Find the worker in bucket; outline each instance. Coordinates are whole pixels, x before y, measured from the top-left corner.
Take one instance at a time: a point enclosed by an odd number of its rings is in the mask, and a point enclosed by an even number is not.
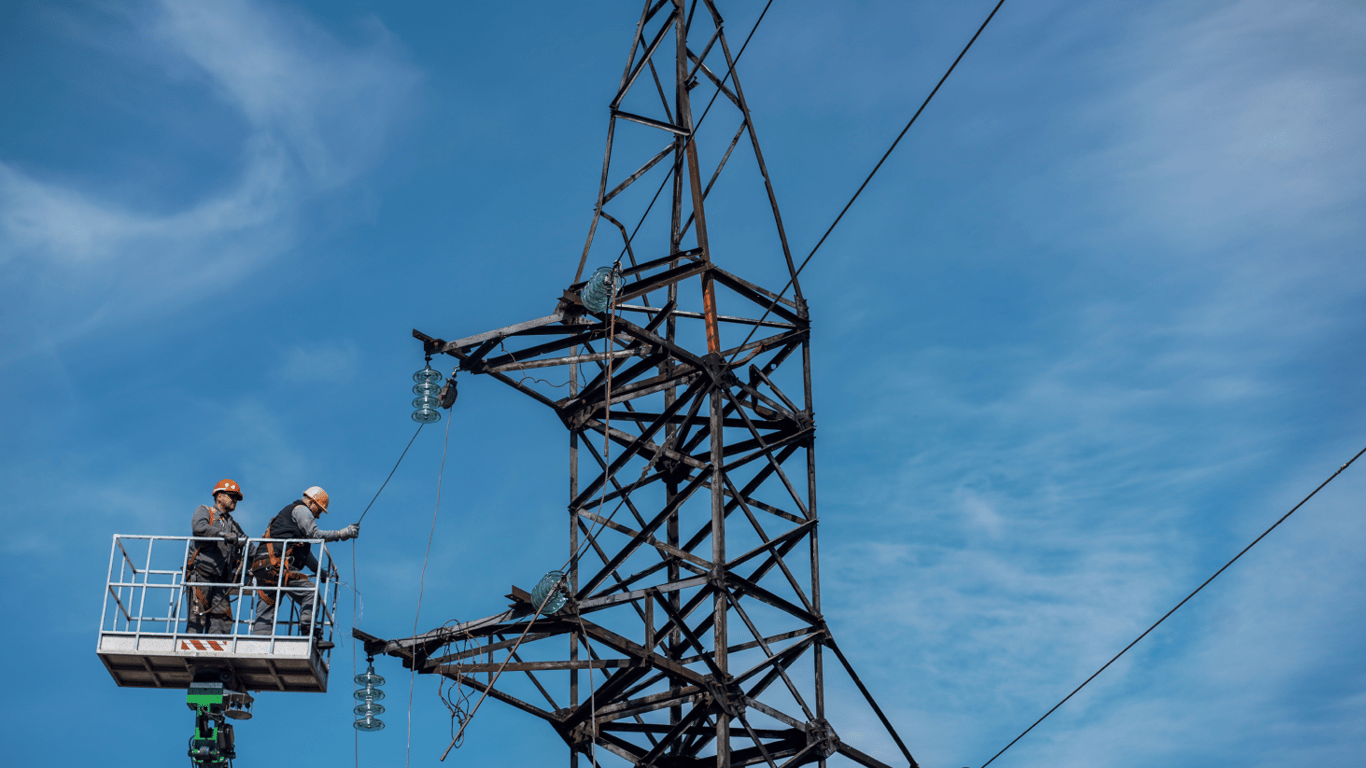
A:
[[[187,602],[187,633],[231,634],[233,623],[228,586],[200,586],[200,584],[219,584],[240,583],[243,545],[248,538],[231,514],[242,497],[240,485],[232,479],[223,479],[213,489],[214,506],[201,505],[193,512],[191,525],[193,536],[220,539],[215,541],[191,541],[184,573],[185,590]]]
[[[321,641],[321,625],[315,633],[312,624],[314,609],[314,583],[301,569],[308,568],[325,581],[328,574],[319,571],[319,564],[308,542],[292,542],[266,541],[257,546],[251,562],[251,571],[256,580],[257,592],[256,609],[252,629],[253,635],[270,635],[280,597],[287,596],[300,606],[300,634],[317,638],[320,651],[330,649],[334,644]],[[288,504],[271,520],[264,534],[264,539],[321,539],[325,541],[341,541],[357,538],[359,534],[358,522],[340,530],[320,530],[315,520],[328,511],[329,497],[322,487],[312,486],[304,491],[301,498]],[[278,587],[294,588],[298,591],[282,590]]]

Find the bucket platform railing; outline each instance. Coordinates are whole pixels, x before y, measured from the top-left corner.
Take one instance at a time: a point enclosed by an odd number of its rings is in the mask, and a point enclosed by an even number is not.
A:
[[[326,544],[318,540],[251,539],[246,543],[242,560],[230,582],[190,582],[197,587],[226,589],[232,617],[229,633],[192,633],[187,630],[184,567],[193,542],[221,543],[221,539],[189,537],[114,535],[105,589],[97,652],[118,685],[132,687],[188,688],[196,669],[212,667],[232,671],[248,690],[325,691],[337,598],[336,582],[310,575],[308,586],[290,586],[278,577],[273,584],[258,584],[247,569],[250,555],[263,540],[280,545],[305,542],[316,545],[320,574],[335,571]],[[261,591],[271,596],[277,608],[267,634],[252,634],[252,626]],[[298,604],[311,596],[313,604],[312,632],[302,635]]]

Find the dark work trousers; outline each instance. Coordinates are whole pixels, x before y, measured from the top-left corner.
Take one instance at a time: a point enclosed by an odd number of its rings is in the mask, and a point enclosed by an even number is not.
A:
[[[300,613],[300,634],[308,634],[311,629],[315,597],[313,580],[303,574],[298,572],[291,572],[281,586],[293,588],[307,588],[296,591],[276,591],[267,587],[276,587],[280,580],[278,576],[264,580],[258,580],[255,613],[252,629],[252,635],[270,635],[272,631],[272,623],[275,618],[277,604],[281,597],[287,597],[299,605]],[[281,626],[276,628],[275,635],[289,635],[287,627]]]
[[[233,624],[232,609],[227,588],[222,586],[198,586],[202,583],[222,583],[232,581],[232,576],[221,573],[215,564],[197,558],[185,575],[185,591],[187,606],[187,633],[231,634]]]

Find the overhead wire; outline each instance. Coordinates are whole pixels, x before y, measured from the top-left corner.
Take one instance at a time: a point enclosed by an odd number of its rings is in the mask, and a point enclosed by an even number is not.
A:
[[[768,0],[735,56],[728,66],[727,70],[720,82],[723,87],[729,79],[752,38],[765,17],[774,0]],[[655,193],[623,247],[618,259],[627,254],[630,244],[642,226],[669,180],[676,171],[676,166],[665,175]],[[695,135],[705,121],[710,110],[722,91],[718,88],[694,125],[690,134],[684,138],[684,143],[680,149],[685,150],[689,143],[693,142]],[[586,255],[581,259],[575,281],[581,277],[586,260]]]
[[[992,10],[925,99],[882,156],[809,253],[797,268],[777,296],[772,300],[762,316],[739,346],[729,362],[733,362],[743,348],[752,338],[754,334],[785,294],[844,217],[928,105],[1003,5],[1005,0],[999,0]],[[1182,600],[1070,693],[983,764],[982,768],[986,768],[1038,725],[1110,666],[1190,600],[1287,519],[1350,466],[1366,452],[1365,448],[1343,465],[1309,494]],[[461,722],[460,730],[442,757],[443,761],[452,747],[456,746],[467,725],[502,672],[505,667],[529,632],[544,606],[555,595],[552,589],[540,606],[536,606],[527,625],[504,661],[499,667],[478,701]],[[610,462],[610,407],[611,359],[606,362],[609,368],[606,383],[606,404],[607,413],[604,432],[605,445],[604,452],[604,461]],[[738,62],[759,24],[764,18],[773,1],[769,0],[733,61]],[[633,238],[649,212],[668,178],[667,175],[654,197],[628,241]],[[409,749],[411,741],[411,710],[412,682],[410,678],[409,725]],[[599,504],[599,514],[605,502],[606,483],[605,481]],[[698,122],[699,126],[705,118],[717,95],[713,95],[712,100]],[[566,564],[571,565],[582,554],[583,549],[574,553]],[[620,509],[631,489],[623,494],[623,499],[612,512],[613,516]],[[733,62],[725,75],[728,79],[735,66]],[[590,690],[594,687],[591,677],[593,672],[590,664]],[[434,535],[436,515],[434,510],[432,530]],[[439,478],[437,507],[439,511],[440,482]],[[442,470],[444,471],[445,451],[443,446]],[[424,557],[423,575],[425,579],[426,558]],[[415,615],[414,633],[416,636],[417,618]],[[418,606],[420,613],[421,592],[420,588]],[[431,540],[429,535],[428,550],[429,555]],[[609,343],[614,343],[610,332]],[[447,428],[447,439],[449,435],[449,422]],[[685,141],[693,140],[690,135]],[[353,551],[353,572],[354,570],[354,549]],[[353,668],[354,666],[354,646],[353,648]],[[606,522],[600,525],[605,528]],[[615,312],[611,317],[615,320]],[[590,709],[594,706],[590,701]],[[623,253],[627,250],[624,246]],[[419,425],[418,432],[422,429]]]
[[[554,383],[547,380],[534,377],[527,375],[522,375],[518,383],[523,384],[527,381],[531,381],[541,383],[557,389],[566,386],[571,382],[567,381],[562,383]],[[499,347],[512,362],[519,362],[514,354],[507,350],[505,343],[505,339],[499,340]]]
[[[992,19],[1005,1],[1000,0],[980,27],[901,132],[827,230],[820,240],[793,274],[778,296],[780,298],[792,285],[796,278],[809,262],[844,216],[914,123],[946,80]],[[452,744],[442,756],[442,761],[464,732],[466,724],[471,720],[487,695],[487,691],[500,676],[504,668],[524,639],[539,615],[540,609],[544,607],[544,601],[532,615],[522,634],[510,650],[507,658],[499,667],[489,684],[466,718]],[[612,361],[608,359],[607,364],[607,376],[605,382],[606,417],[604,423],[604,461],[610,467],[610,394]],[[726,79],[730,76],[758,27],[765,17],[773,0],[769,0],[727,70]],[[599,530],[605,527],[625,502],[630,492],[641,481],[637,480],[633,486],[622,494],[622,501],[618,503],[610,515],[599,524]],[[753,334],[776,305],[778,299],[775,298],[740,347],[748,343]],[[569,567],[580,558],[591,540],[592,534],[590,529],[590,536],[586,537],[583,548],[573,553],[564,566]],[[719,88],[697,123],[701,124],[720,92]],[[602,507],[605,503],[606,487],[605,477],[599,503],[599,518]],[[609,344],[615,344],[611,327],[615,319],[615,312],[613,312],[609,324]],[[642,216],[641,224],[649,212],[648,208]],[[642,474],[642,479],[649,468],[648,464]],[[632,236],[640,229],[638,224]],[[552,594],[553,590],[548,593],[547,602]],[[667,175],[660,188],[667,182]],[[582,262],[579,269],[581,273],[583,267]],[[691,141],[693,137],[689,136],[686,140]],[[653,199],[649,208],[653,208]],[[604,474],[608,471],[605,465]],[[413,632],[416,634],[416,623]],[[620,262],[620,255],[616,261]],[[659,192],[655,196],[657,200]],[[627,248],[623,248],[624,254]],[[739,354],[738,348],[735,354]]]
[[[420,423],[388,475],[379,488],[357,521],[357,526],[363,519],[390,481],[425,424]],[[358,615],[358,604],[363,611],[363,603],[358,586],[358,572],[356,552],[357,541],[353,539],[351,549],[353,576],[353,584],[349,585],[353,593],[352,627],[359,623]],[[354,745],[355,765],[359,768],[359,731],[354,734]],[[357,666],[355,654],[355,644],[351,642],[351,665],[353,677],[356,673]]]
[[[440,506],[442,486],[451,422],[455,419],[449,418],[447,423],[441,461],[439,470],[435,504],[430,531],[422,568],[420,573],[419,590],[412,634],[416,637],[422,599],[425,587],[425,573],[429,559],[431,545],[434,538],[435,527]],[[413,693],[415,685],[416,664],[413,664],[410,676],[410,685],[407,716],[407,735],[405,753],[405,766],[409,765],[411,748],[412,708]]]
[[[438,686],[438,696],[447,709],[450,715],[452,743],[456,748],[460,745],[456,739],[456,722],[463,724],[469,715],[467,707],[471,694],[462,684],[464,675],[457,670],[454,678],[443,677]],[[471,639],[466,639],[456,647],[457,654],[466,652],[471,648]],[[442,629],[447,629],[460,622],[456,619],[452,619],[443,624]],[[449,685],[449,696],[447,692],[447,685]]]
[[[353,576],[353,583],[358,584],[358,572],[356,552],[356,540],[353,539],[351,549]],[[353,588],[353,597],[352,624],[353,632],[357,623],[356,614],[359,594],[358,586]],[[353,729],[355,767],[359,768],[359,730]],[[350,643],[351,669],[353,679],[357,673],[357,668],[355,643]]]
[[[937,92],[982,33],[1004,3],[1004,0],[999,0],[991,12],[933,89],[872,170],[812,250],[795,271],[778,295],[769,305],[764,314],[751,330],[749,334],[739,346],[729,362],[733,362],[735,358],[768,316],[781,297],[793,284],[796,278],[806,266],[847,212],[902,139],[927,106]],[[759,24],[763,19],[773,1],[769,0],[731,65],[728,69],[726,77],[729,77],[740,57],[743,53]],[[622,493],[622,500],[617,504],[612,513],[599,524],[599,530],[605,527],[616,513],[625,503],[634,487],[639,485],[640,479],[629,488]],[[607,389],[606,402],[607,418],[610,419],[610,397],[611,361],[608,360],[608,375],[606,383]],[[584,547],[573,554],[566,565],[570,565],[576,562],[586,549],[592,537],[592,530],[590,536],[586,538]],[[606,444],[610,447],[610,421],[605,422],[604,435]],[[599,504],[599,518],[602,506],[605,501],[606,487],[606,480],[604,476],[604,482]],[[709,103],[707,109],[699,120],[698,125],[705,119],[707,113],[710,109],[712,103]],[[606,454],[604,460],[604,475],[610,463]],[[522,636],[524,638],[535,618],[534,614]],[[650,465],[647,465],[642,472],[642,480]],[[649,211],[648,207],[646,211],[642,216],[641,224]],[[661,184],[660,191],[667,182],[667,176]],[[515,652],[517,645],[520,645],[521,639],[519,638],[518,643],[511,649]],[[499,674],[507,662],[499,667]],[[657,199],[659,192],[657,190],[655,197]],[[711,102],[715,102],[715,94]],[[654,199],[649,207],[653,207]],[[638,232],[640,224],[635,228]],[[691,135],[687,140],[692,141]],[[627,248],[622,248],[624,253]],[[474,716],[472,711],[469,716]],[[511,659],[511,651],[508,658]],[[478,703],[475,708],[477,711]],[[632,237],[635,233],[633,230]]]
[[[466,727],[528,634],[547,603],[555,596],[553,588],[547,591],[546,596],[534,609],[522,633],[511,647],[507,656],[499,666],[473,707],[462,722],[461,727],[442,756],[442,761],[461,740]],[[637,480],[622,493],[622,499],[608,516],[600,523],[596,531],[590,528],[584,544],[571,555],[559,569],[564,571],[573,566],[586,550],[593,537],[604,528],[629,497],[630,493],[639,486],[658,455],[648,463]],[[610,357],[607,362],[604,397],[606,403],[604,425],[605,446],[604,451],[604,480],[598,508],[598,517],[605,503],[607,479],[606,472],[610,464],[610,390],[612,378],[611,361]],[[613,307],[609,329],[609,340],[614,334],[615,312]],[[596,697],[591,680],[592,670],[590,665],[590,698]],[[568,577],[566,573],[554,587],[559,586]],[[595,699],[590,701],[590,708],[595,707]],[[582,617],[578,618],[582,631]]]
[[[576,616],[585,649],[588,651],[589,663],[587,671],[590,690],[589,712],[590,716],[590,731],[592,735],[590,759],[591,764],[597,767],[596,754],[597,729],[596,718],[596,683],[594,675],[595,670],[592,664],[594,657],[581,614]]]
[[[611,465],[611,390],[613,379],[613,371],[617,361],[610,354],[615,351],[615,322],[617,314],[615,305],[617,290],[615,283],[608,309],[610,313],[605,364],[604,395],[604,430],[603,479],[597,513],[600,518],[608,487],[607,474]],[[592,652],[589,650],[590,662],[587,670],[590,688],[590,715],[592,719],[590,762],[596,767],[596,746],[597,736],[594,670],[591,663]],[[581,614],[578,619],[585,647],[588,648],[587,633],[584,629]],[[568,564],[573,563],[578,553],[572,557]],[[620,256],[616,262],[619,270]],[[585,537],[586,545],[591,537]],[[553,594],[553,590],[547,594]]]
[[[518,639],[510,649],[507,657],[499,666],[482,692],[474,707],[470,710],[456,735],[440,759],[444,761],[450,751],[460,741],[467,726],[497,681],[522,642],[523,642],[540,613],[555,595],[555,591],[552,589],[547,591],[546,596],[539,605],[535,605],[531,618]]]
[[[892,143],[801,264],[793,273],[783,288],[771,302],[760,319],[754,326],[727,363],[731,364],[750,340],[800,274],[843,218],[937,93],[1003,5],[1006,0],[999,0],[990,13]]]
[[[567,576],[562,573],[560,581],[546,592],[545,598],[536,606],[524,630],[492,677],[472,709],[468,712],[451,743],[441,757],[442,762],[452,749],[461,741],[464,731],[511,659],[515,656],[516,652],[546,605],[555,595],[555,591]],[[604,400],[604,462],[610,462],[610,415],[612,374],[614,361],[609,355],[605,361]],[[607,352],[615,349],[615,330],[617,285],[614,279],[608,307],[609,316],[607,342]],[[607,481],[605,475],[599,503],[599,513],[605,502]],[[561,567],[562,571],[577,559],[577,552]],[[413,630],[416,637],[416,622]],[[604,466],[604,475],[608,469]]]
[[[781,297],[793,283],[797,275],[803,270],[831,232],[840,221],[885,161],[933,97],[976,39],[1002,5],[1005,0],[1000,0],[977,32],[933,90],[890,147],[844,208],[797,270],[793,274],[778,296]],[[448,422],[445,434],[447,439],[443,444],[443,455],[438,480],[438,487],[436,509],[434,509],[432,527],[424,560],[420,584],[418,601],[414,624],[414,635],[416,635],[417,623],[419,619],[421,602],[425,583],[425,572],[430,552],[430,548],[440,503],[440,491],[448,443],[450,422]],[[772,4],[772,0],[768,0],[756,21],[749,32],[733,60],[732,60],[722,81],[722,85],[730,78],[738,62],[743,55],[755,33],[765,17]],[[610,412],[611,360],[608,360],[608,372],[605,392],[607,413],[604,422],[604,460],[610,464],[610,447],[611,443],[610,430]],[[362,513],[358,522],[362,520],[387,485],[424,425],[419,425],[400,457],[380,488]],[[411,735],[411,702],[416,669],[410,677],[410,690],[408,718],[408,747],[405,764],[410,761]],[[623,493],[622,500],[603,522],[599,524],[599,529],[604,528],[625,502],[634,486],[639,485],[639,479],[634,485]],[[511,650],[508,656],[509,660],[517,647],[526,636],[544,604],[538,606],[521,637]],[[707,116],[720,93],[719,87],[699,119],[695,127],[700,126]],[[474,707],[468,714],[461,725],[460,732],[463,733],[466,724],[473,716],[487,694],[487,689]],[[586,546],[591,537],[592,531],[590,531],[590,537],[586,537],[585,547],[575,552],[565,563],[565,567],[572,565],[586,550]],[[605,480],[599,502],[599,517],[602,508],[605,504],[606,483]],[[614,345],[613,331],[611,329],[615,319],[615,312],[609,322],[609,344]],[[353,581],[358,583],[358,576],[355,559],[355,549],[353,543]],[[744,347],[760,325],[756,324],[750,334],[740,346]],[[359,597],[359,592],[353,588],[353,616],[354,616],[356,601]],[[507,661],[505,659],[490,683],[496,681]],[[632,238],[649,212],[648,207],[632,234]],[[768,308],[760,322],[767,317],[777,302],[776,298]],[[352,661],[353,673],[355,668],[354,645],[352,651]],[[660,188],[661,192],[668,179],[667,175]],[[648,465],[642,473],[642,480],[649,467]],[[693,137],[689,136],[684,141],[692,141]],[[654,201],[653,199],[649,208],[653,207]],[[357,745],[357,765],[359,764]],[[659,192],[657,191],[655,197],[657,199]],[[553,590],[548,595],[554,595]],[[458,734],[455,741],[459,740]]]
[[[999,0],[992,10],[892,143],[801,264],[793,273],[781,291],[769,304],[759,321],[755,323],[742,343],[738,347],[727,364],[731,364],[762,325],[782,297],[792,285],[861,194],[919,117],[1003,5],[1005,0]],[[726,80],[730,76],[758,26],[763,20],[773,1],[769,0],[727,71]],[[632,489],[628,489],[622,496],[622,500],[604,522],[600,524],[603,528],[621,507]],[[698,122],[699,127],[720,91],[719,88]],[[636,229],[638,231],[649,211],[648,207]],[[582,552],[576,552],[571,559],[571,563],[577,560]],[[660,187],[661,192],[668,179],[667,175]],[[686,141],[693,140],[690,135]],[[650,208],[655,203],[652,199]],[[660,194],[657,190],[655,198]]]
[[[510,649],[507,657],[498,668],[473,708],[468,713],[456,735],[441,758],[443,762],[451,749],[455,747],[462,737],[466,726],[472,719],[506,665],[511,659],[540,614],[540,611],[555,593],[553,588],[547,592],[547,596],[540,606],[536,606],[527,625],[522,634]],[[604,480],[598,508],[599,516],[605,501],[607,481],[606,472],[610,464],[610,390],[612,377],[611,372],[613,361],[609,358],[606,362],[607,368],[605,382],[605,408],[606,412],[604,422]],[[729,79],[750,41],[768,12],[773,0],[768,0],[763,9],[728,68],[725,77],[721,80],[722,85]],[[642,471],[641,477],[623,493],[622,500],[599,526],[599,531],[607,525],[629,496],[630,492],[641,483],[653,460]],[[593,534],[591,528],[582,548],[575,551],[561,568],[571,567],[585,552]],[[650,204],[645,211],[628,241],[635,236],[670,176],[666,175]],[[705,119],[712,105],[720,94],[719,87],[694,127],[694,133]],[[608,344],[615,345],[614,333],[615,312],[613,308],[609,325]],[[621,256],[628,250],[624,246],[622,254],[618,256],[616,263],[620,264]],[[581,261],[579,268],[581,274],[584,265]],[[592,670],[590,666],[590,689]],[[691,135],[685,141],[692,141]]]
[[[1366,448],[1363,448],[1292,508],[1183,599],[1124,648],[1020,734],[983,764],[981,768],[987,767],[1087,685],[1190,600],[1298,510],[1363,455],[1366,454]]]
[[[406,454],[425,424],[420,424],[395,464],[391,471],[361,515],[357,522],[359,524],[387,485],[401,463]]]

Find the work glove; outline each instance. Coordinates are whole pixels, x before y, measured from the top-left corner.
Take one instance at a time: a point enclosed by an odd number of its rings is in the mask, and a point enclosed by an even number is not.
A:
[[[229,530],[224,533],[223,537],[228,543],[235,544],[240,544],[243,540],[242,536],[233,530]]]
[[[359,523],[354,523],[343,530],[342,540],[346,540],[358,538],[359,534]]]

